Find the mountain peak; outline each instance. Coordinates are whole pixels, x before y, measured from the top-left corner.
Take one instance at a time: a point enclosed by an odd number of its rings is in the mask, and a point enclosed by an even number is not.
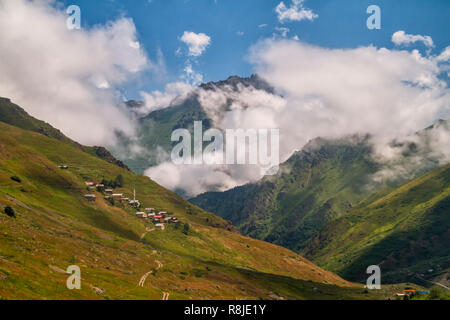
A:
[[[205,90],[214,90],[217,88],[221,88],[225,86],[231,86],[235,90],[237,90],[239,85],[246,87],[252,87],[258,90],[263,90],[268,92],[274,94],[275,90],[268,82],[256,74],[253,74],[249,77],[242,77],[234,75],[229,77],[225,80],[214,82],[210,82],[202,84],[199,87]]]

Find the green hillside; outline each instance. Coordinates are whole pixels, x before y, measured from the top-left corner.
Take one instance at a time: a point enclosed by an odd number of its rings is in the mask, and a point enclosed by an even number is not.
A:
[[[314,140],[300,152],[293,155],[287,162],[282,165],[278,175],[271,177],[267,177],[257,184],[250,184],[221,193],[206,193],[189,201],[232,222],[242,233],[258,239],[262,239],[294,250],[300,250],[306,246],[310,238],[324,226],[325,222],[349,210],[372,191],[367,187],[370,177],[379,168],[370,158],[371,150],[367,143],[365,138],[355,139],[355,144],[347,141],[328,141],[321,139]]]
[[[410,280],[420,283],[420,278],[436,278],[450,270],[450,164],[400,187],[394,191],[373,201],[366,201],[346,215],[330,221],[303,252],[308,257],[321,266],[337,273],[347,279],[360,280],[365,277],[362,270],[369,265],[380,265],[384,281],[390,282]]]
[[[320,268],[293,252],[275,245],[242,236],[227,222],[190,204],[175,194],[159,186],[148,178],[134,173],[89,154],[71,143],[0,122],[0,299],[160,299],[169,295],[169,299],[380,299],[390,296],[395,288],[387,288],[381,292],[365,293],[361,287],[351,284]],[[114,190],[131,198],[134,189],[143,206],[167,211],[180,219],[180,225],[167,225],[165,230],[157,230],[149,223],[136,217],[136,211],[127,205],[118,203],[112,204],[104,199],[101,193],[87,190],[84,181],[89,180],[97,181],[113,179],[119,175],[123,176],[123,186]],[[68,291],[65,284],[68,275],[63,272],[69,265],[79,265],[82,273],[82,290]],[[95,193],[98,199],[90,203],[83,196],[88,193]],[[3,213],[8,206],[14,210],[15,218]],[[67,170],[59,169],[61,164],[70,166]]]
[[[56,129],[47,123],[31,116],[23,109],[16,104],[12,103],[10,99],[0,97],[0,121],[23,129],[33,131],[68,144],[78,149],[100,158],[104,160],[117,165],[123,168],[127,168],[127,166],[120,161],[114,158],[110,152],[104,148],[96,146],[92,147],[84,146],[66,137],[60,130]]]
[[[223,192],[211,192],[200,195],[189,201],[232,222],[243,234],[277,244],[298,252],[307,247],[310,240],[321,230],[325,223],[350,211],[364,200],[375,199],[392,191],[400,185],[439,167],[441,154],[431,147],[437,135],[442,134],[441,130],[450,130],[450,122],[441,120],[434,125],[416,133],[411,142],[394,141],[391,146],[402,156],[389,163],[378,163],[374,159],[369,136],[354,136],[343,139],[315,139],[285,162],[276,176],[267,177],[256,183],[249,184]],[[377,181],[373,178],[380,172],[394,173],[387,179]]]

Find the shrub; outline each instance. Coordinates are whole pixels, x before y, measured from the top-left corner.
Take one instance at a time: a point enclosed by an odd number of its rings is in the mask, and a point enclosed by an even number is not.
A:
[[[438,300],[444,297],[445,295],[445,293],[443,289],[439,287],[435,286],[431,288],[430,292],[429,299],[434,300]]]
[[[120,174],[115,178],[114,183],[116,187],[123,187],[124,183],[124,180],[122,175]]]
[[[5,207],[4,211],[6,215],[8,215],[10,217],[15,218],[16,216],[15,217],[15,212],[13,208],[9,206]]]
[[[196,278],[200,278],[204,276],[204,271],[199,269],[194,269],[193,271],[194,275]]]
[[[189,224],[185,223],[183,229],[183,231],[182,232],[186,235],[188,235],[190,227]]]
[[[20,178],[16,176],[12,176],[10,179],[16,182],[21,183],[22,182]]]

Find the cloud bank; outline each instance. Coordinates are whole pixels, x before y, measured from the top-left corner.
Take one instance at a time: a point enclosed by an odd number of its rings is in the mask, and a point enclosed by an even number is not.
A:
[[[137,109],[139,115],[143,116],[148,114],[154,111],[166,108],[171,105],[179,101],[184,99],[193,89],[191,85],[185,82],[180,82],[167,83],[164,91],[157,90],[150,92],[141,92],[141,95],[144,100],[144,104],[142,108]]]
[[[119,131],[127,135],[133,135],[134,123],[120,107],[120,96],[115,89],[134,79],[139,71],[157,69],[157,65],[151,62],[141,48],[137,39],[135,26],[131,19],[122,18],[88,30],[69,30],[66,26],[67,17],[64,7],[60,10],[55,1],[45,0],[28,1],[24,0],[1,0],[0,5],[0,28],[3,32],[0,38],[0,95],[10,98],[34,116],[48,122],[61,130],[71,138],[88,145],[110,145],[114,143],[115,133]]]
[[[337,139],[357,134],[370,134],[378,160],[392,164],[392,148],[387,147],[394,139],[410,140],[410,136],[441,118],[448,118],[450,114],[450,93],[446,82],[440,78],[447,71],[449,59],[448,48],[438,56],[422,56],[418,51],[392,50],[370,46],[353,49],[331,49],[314,46],[297,41],[270,39],[259,43],[251,49],[251,59],[257,73],[269,82],[279,94],[274,94],[250,87],[240,86],[236,89],[230,86],[217,87],[211,90],[197,89],[199,101],[217,129],[237,129],[280,128],[280,160],[285,161],[295,151],[300,149],[311,140],[317,137]],[[176,166],[165,163],[158,167],[149,169],[148,174],[167,187],[184,189],[191,196],[206,191],[227,189],[248,182],[254,182],[260,179],[259,170],[253,166]],[[442,131],[434,141],[433,150],[448,150],[446,132]],[[447,156],[440,156],[439,161],[445,162],[450,160]]]
[[[287,99],[286,114],[296,119],[296,129],[288,133],[303,141],[319,136],[340,136],[357,132],[371,133],[378,137],[388,139],[426,127],[440,116],[449,112],[449,92],[446,82],[439,78],[444,68],[439,63],[437,56],[423,57],[416,49],[411,52],[371,47],[362,47],[355,49],[328,49],[291,41],[273,41],[269,40],[261,43],[252,49],[252,60],[255,64],[257,72],[277,89]],[[278,119],[281,129],[290,128],[288,119],[284,120],[282,112]]]

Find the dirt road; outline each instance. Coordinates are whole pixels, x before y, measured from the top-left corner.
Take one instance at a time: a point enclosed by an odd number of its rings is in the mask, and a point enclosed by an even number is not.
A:
[[[140,279],[138,286],[143,287],[144,287],[145,282],[148,276],[152,274],[153,272],[153,270],[152,270],[143,275]],[[157,263],[157,267],[156,270],[158,270],[163,267],[163,265],[160,261],[156,260],[154,261]]]

